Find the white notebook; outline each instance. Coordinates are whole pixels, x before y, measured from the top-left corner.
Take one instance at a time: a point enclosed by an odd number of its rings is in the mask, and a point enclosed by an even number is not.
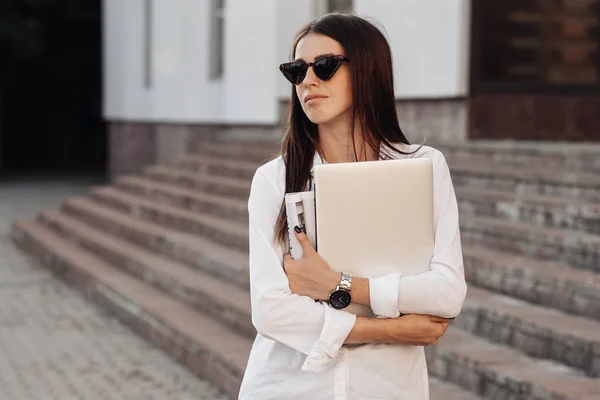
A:
[[[407,275],[418,274],[428,271],[434,248],[433,195],[433,173],[431,159],[411,159],[323,164],[315,167],[315,190],[316,248],[319,254],[336,270],[363,277],[374,277],[392,273]],[[363,316],[374,316],[370,307],[353,303],[344,310]]]

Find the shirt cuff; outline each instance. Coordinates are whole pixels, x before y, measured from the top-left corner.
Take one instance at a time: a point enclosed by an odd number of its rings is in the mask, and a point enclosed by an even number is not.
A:
[[[400,316],[398,304],[399,292],[399,284],[400,274],[391,274],[372,278],[369,278],[370,300],[371,309],[377,317],[381,317],[396,318]]]
[[[337,360],[339,351],[355,324],[356,319],[356,315],[346,312],[332,309],[328,309],[325,313],[325,322],[319,338],[313,346],[301,368],[304,372],[316,372],[324,370],[335,364]]]

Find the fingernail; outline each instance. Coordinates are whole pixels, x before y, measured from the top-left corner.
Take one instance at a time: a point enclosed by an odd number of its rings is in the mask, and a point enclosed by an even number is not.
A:
[[[301,228],[298,227],[300,226],[295,226],[294,229],[296,233],[300,233],[302,232]]]

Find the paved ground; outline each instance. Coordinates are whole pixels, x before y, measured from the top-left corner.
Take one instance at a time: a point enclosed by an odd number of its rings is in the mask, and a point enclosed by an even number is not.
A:
[[[89,303],[85,298],[14,248],[9,238],[10,224],[13,219],[34,217],[40,209],[58,207],[61,200],[71,194],[86,192],[90,179],[79,178],[73,181],[45,179],[40,181],[0,181],[0,399],[9,400],[223,400],[227,398],[212,385],[197,378],[160,351],[152,347],[101,309]]]

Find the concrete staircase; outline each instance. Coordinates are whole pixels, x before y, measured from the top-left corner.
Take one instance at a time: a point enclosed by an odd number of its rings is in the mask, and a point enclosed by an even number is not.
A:
[[[600,399],[600,196],[600,152],[597,148],[561,149],[554,147],[465,144],[437,146],[449,161],[460,206],[466,275],[470,285],[464,309],[438,345],[427,348],[433,400],[459,399],[582,400]],[[178,158],[168,165],[146,167],[139,175],[119,177],[113,186],[95,187],[85,196],[66,199],[60,209],[43,211],[36,220],[14,223],[13,239],[22,249],[35,255],[46,266],[81,289],[91,299],[115,313],[132,328],[198,374],[208,378],[236,397],[255,332],[251,323],[247,272],[247,201],[251,178],[256,168],[277,151],[276,143],[236,142],[208,144],[196,154]]]

